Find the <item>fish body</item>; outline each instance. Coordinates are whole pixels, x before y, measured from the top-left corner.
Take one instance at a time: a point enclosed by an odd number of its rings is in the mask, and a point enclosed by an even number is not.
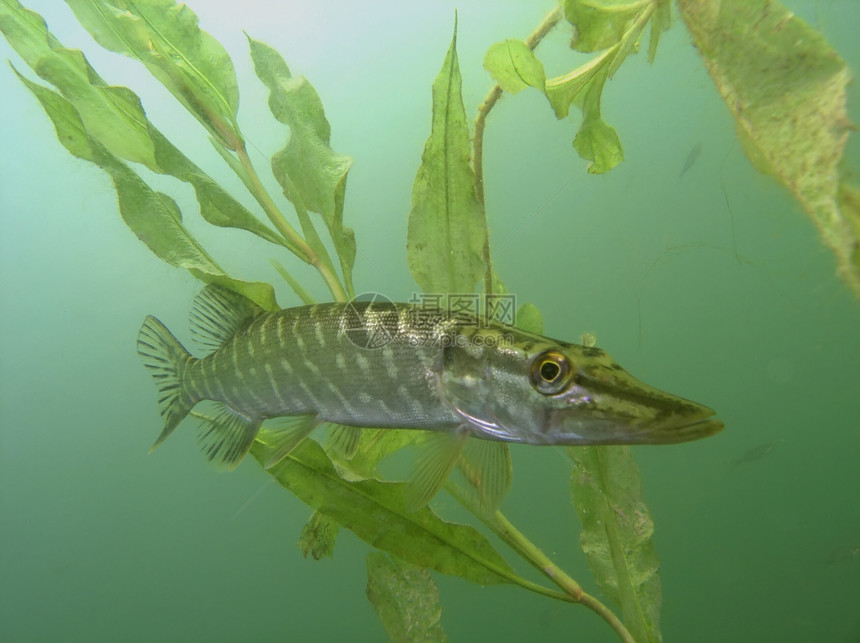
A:
[[[626,372],[601,349],[562,342],[474,316],[433,311],[406,304],[368,302],[330,303],[264,312],[248,300],[222,287],[208,286],[196,298],[191,315],[192,333],[215,350],[202,359],[193,358],[157,319],[147,316],[138,338],[138,351],[159,387],[164,426],[155,446],[162,442],[199,401],[216,402],[217,412],[206,419],[201,440],[207,456],[231,468],[248,452],[263,420],[287,416],[295,420],[268,465],[282,458],[319,423],[329,422],[352,427],[391,427],[428,430],[457,437],[456,448],[442,450],[449,462],[438,467],[435,478],[449,471],[467,436],[487,441],[555,445],[674,443],[711,435],[723,428],[711,409],[645,385]]]
[[[260,314],[211,354],[199,360],[190,359],[182,378],[186,406],[205,399],[219,401],[245,416],[265,419],[283,416],[315,414],[320,420],[359,427],[402,427],[429,429],[457,426],[457,415],[441,401],[437,374],[439,353],[432,345],[425,345],[394,309],[384,308],[367,312],[365,305],[329,303],[285,309]],[[367,318],[360,326],[352,324],[360,315]],[[433,332],[444,332],[440,327]]]

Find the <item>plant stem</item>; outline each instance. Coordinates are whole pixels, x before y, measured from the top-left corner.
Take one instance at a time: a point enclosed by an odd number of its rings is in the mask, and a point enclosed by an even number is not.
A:
[[[281,234],[292,246],[298,256],[315,267],[326,283],[335,301],[347,301],[347,296],[337,276],[333,271],[331,266],[324,262],[297,231],[291,226],[277,207],[260,180],[249,157],[243,142],[235,151],[246,173],[254,196],[272,223]]]
[[[510,522],[501,512],[497,511],[491,519],[484,521],[499,537],[522,557],[559,587],[575,602],[582,604],[596,613],[610,625],[625,643],[635,643],[633,637],[620,620],[612,611],[596,598],[585,592],[577,582],[568,575]]]
[[[490,111],[502,96],[503,91],[500,85],[496,84],[490,91],[479,109],[475,124],[475,132],[473,140],[473,168],[475,179],[474,187],[476,198],[483,209],[485,205],[483,170],[483,139],[486,121]],[[541,23],[533,33],[526,39],[525,43],[530,50],[534,50],[540,42],[562,18],[562,10],[560,6],[554,9]],[[485,294],[493,294],[493,278],[488,227],[483,250],[483,257],[486,267],[484,286]]]
[[[214,113],[205,105],[197,102],[192,91],[187,93],[186,97],[201,112],[227,149],[235,152],[246,175],[241,177],[246,186],[263,209],[269,219],[287,242],[287,247],[304,261],[314,266],[324,279],[335,301],[347,301],[347,296],[330,262],[321,260],[317,253],[309,246],[305,240],[289,223],[280,211],[263,185],[249,157],[245,143],[236,123],[231,127],[218,115]]]
[[[305,304],[309,305],[317,303],[314,299],[301,285],[280,263],[273,259],[269,262]]]
[[[521,557],[563,590],[562,595],[514,575],[503,574],[508,579],[524,588],[537,593],[569,602],[582,604],[596,613],[611,626],[625,643],[636,643],[632,636],[617,616],[607,607],[597,599],[584,591],[578,583],[567,574],[511,523],[499,510],[489,517],[476,510],[456,485],[450,482],[445,484],[446,490],[462,505],[492,530],[495,534]],[[467,472],[463,471],[467,478],[471,477]]]

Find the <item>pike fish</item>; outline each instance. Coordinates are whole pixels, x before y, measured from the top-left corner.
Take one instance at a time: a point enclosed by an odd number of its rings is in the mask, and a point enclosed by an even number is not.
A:
[[[432,444],[419,456],[411,500],[419,506],[433,497],[457,463],[490,497],[483,499],[488,510],[504,496],[510,480],[510,462],[506,443],[541,445],[664,444],[688,441],[714,434],[724,427],[710,408],[648,386],[627,373],[604,350],[558,341],[476,316],[427,310],[418,306],[388,302],[326,303],[265,312],[251,301],[224,287],[209,285],[195,298],[190,316],[192,335],[213,351],[202,359],[193,357],[157,318],[148,315],[140,329],[136,349],[157,384],[163,427],[152,449],[162,443],[198,403],[207,400],[215,409],[205,416],[200,435],[201,447],[210,460],[231,470],[249,451],[264,420],[284,417],[263,465],[273,467],[320,423],[337,423],[347,452],[353,451],[362,427],[417,429],[429,432]]]

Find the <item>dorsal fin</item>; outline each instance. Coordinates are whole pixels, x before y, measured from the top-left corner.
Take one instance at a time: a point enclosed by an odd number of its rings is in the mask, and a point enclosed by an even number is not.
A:
[[[252,319],[265,311],[256,304],[238,293],[219,285],[209,284],[194,298],[190,315],[191,335],[201,346],[212,349],[217,349]]]

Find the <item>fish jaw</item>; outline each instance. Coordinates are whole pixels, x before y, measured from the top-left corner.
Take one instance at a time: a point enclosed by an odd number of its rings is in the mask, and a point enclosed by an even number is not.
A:
[[[716,412],[709,407],[666,392],[641,382],[615,364],[611,363],[581,370],[574,376],[572,386],[561,396],[566,406],[556,406],[548,414],[544,436],[549,444],[566,445],[613,444],[671,444],[699,439],[718,433],[724,426],[723,422],[713,417]]]

